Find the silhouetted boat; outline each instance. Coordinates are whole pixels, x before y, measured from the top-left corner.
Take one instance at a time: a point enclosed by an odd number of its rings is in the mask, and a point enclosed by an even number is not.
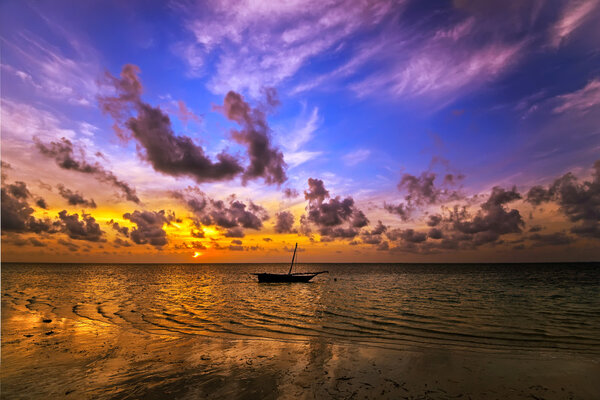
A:
[[[259,273],[252,273],[258,277],[258,282],[270,283],[293,282],[309,282],[313,278],[319,274],[328,273],[328,271],[313,272],[291,273],[294,265],[294,260],[296,259],[297,243],[296,243],[292,260],[288,274]]]

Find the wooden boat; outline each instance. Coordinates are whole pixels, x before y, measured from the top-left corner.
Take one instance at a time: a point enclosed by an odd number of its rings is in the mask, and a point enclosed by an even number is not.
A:
[[[313,278],[319,274],[328,273],[328,271],[310,272],[292,273],[292,271],[296,257],[297,243],[296,243],[292,260],[288,274],[259,273],[252,273],[258,277],[258,282],[262,283],[305,282],[309,282]]]

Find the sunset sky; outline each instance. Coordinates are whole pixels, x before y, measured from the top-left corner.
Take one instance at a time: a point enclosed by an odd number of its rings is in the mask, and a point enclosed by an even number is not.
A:
[[[35,1],[8,0],[0,2],[2,207],[2,261],[59,262],[288,262],[294,243],[299,242],[299,262],[449,262],[582,261],[600,258],[600,1],[350,1]]]

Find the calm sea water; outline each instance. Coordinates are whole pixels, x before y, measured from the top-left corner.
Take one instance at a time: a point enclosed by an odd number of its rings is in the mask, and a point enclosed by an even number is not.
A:
[[[334,340],[364,342],[380,346],[447,346],[477,351],[565,351],[600,355],[600,266],[596,264],[418,265],[300,264],[297,271],[329,270],[329,275],[320,275],[310,284],[258,284],[250,272],[284,272],[288,268],[285,264],[203,265],[6,264],[2,266],[2,319],[15,317],[13,310],[25,309],[38,316],[53,319],[91,320],[127,329],[167,335],[199,335],[239,338],[247,337],[292,340],[319,336]]]

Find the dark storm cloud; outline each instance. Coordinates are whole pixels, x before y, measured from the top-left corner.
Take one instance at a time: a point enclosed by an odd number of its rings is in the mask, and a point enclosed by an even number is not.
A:
[[[433,227],[437,226],[442,220],[443,219],[441,215],[437,214],[431,214],[433,215],[429,215],[427,223],[428,226]]]
[[[328,239],[337,239],[335,238],[344,239],[351,239],[355,237],[359,234],[359,230],[351,227],[347,228],[341,227],[329,227],[321,227],[319,230],[320,235],[324,236]],[[322,238],[321,241],[327,241]]]
[[[423,232],[418,232],[412,229],[394,229],[386,231],[386,235],[389,240],[393,241],[402,240],[406,242],[415,243],[419,243],[424,242],[427,238],[427,234]]]
[[[391,213],[399,216],[404,221],[408,221],[411,217],[413,212],[422,207],[426,206],[450,201],[459,200],[463,198],[459,191],[450,189],[464,179],[464,175],[460,174],[445,174],[444,178],[440,186],[436,186],[435,182],[437,175],[429,171],[425,171],[419,177],[411,174],[404,174],[397,186],[400,192],[406,193],[402,202],[396,205],[392,204],[384,203],[384,209]]]
[[[46,202],[43,198],[38,198],[35,203],[37,206],[43,209],[47,209],[48,207],[48,206]]]
[[[283,194],[284,192],[284,196],[289,199],[295,198],[299,196],[299,192],[295,189],[291,188],[285,188]]]
[[[18,199],[25,199],[29,197],[31,195],[24,182],[18,181],[13,184],[6,185],[6,187],[9,192],[13,196]]]
[[[434,239],[441,239],[443,238],[443,234],[442,230],[436,228],[432,228],[427,235],[429,238]]]
[[[42,143],[38,138],[34,138],[35,145],[41,153],[46,156],[54,159],[58,166],[66,170],[70,170],[92,175],[97,179],[102,182],[108,183],[120,190],[127,200],[139,204],[140,200],[137,196],[135,189],[131,187],[126,183],[118,179],[112,172],[107,170],[97,162],[91,163],[85,160],[85,151],[81,148],[77,150],[79,157],[74,156],[75,150],[71,141],[63,137],[60,141],[47,144]]]
[[[232,131],[232,136],[235,141],[246,146],[250,163],[243,174],[244,181],[260,178],[264,179],[267,184],[283,184],[287,179],[285,171],[286,165],[284,161],[282,152],[273,146],[270,139],[270,129],[266,121],[265,113],[259,109],[250,107],[240,94],[230,91],[225,97],[223,106],[218,107],[227,118],[238,123],[243,129]],[[273,89],[267,92],[267,100],[272,106],[276,104],[273,100],[277,96]]]
[[[116,247],[131,247],[131,243],[130,242],[117,237],[114,241],[115,248]]]
[[[120,226],[119,223],[115,222],[112,220],[107,224],[111,225],[112,229],[113,229],[120,233],[126,237],[129,237],[129,228],[124,226]]]
[[[259,230],[263,227],[263,222],[269,218],[267,211],[262,207],[250,201],[247,204],[231,196],[225,201],[211,199],[204,193],[196,188],[190,187],[183,191],[177,192],[172,192],[172,196],[185,204],[188,209],[198,218],[197,222],[203,225],[215,225],[229,230],[225,235],[237,235],[242,238],[244,234],[242,228],[249,229]]]
[[[382,239],[381,235],[387,231],[388,227],[384,225],[380,220],[377,224],[371,231],[366,230],[361,233],[361,238],[363,243],[368,244],[377,244],[381,243]]]
[[[427,232],[418,231],[411,229],[395,229],[387,230],[385,234],[390,241],[398,244],[390,250],[392,251],[431,254],[446,250],[474,249],[484,245],[494,245],[504,243],[500,239],[502,235],[522,232],[524,222],[518,210],[506,208],[508,204],[522,198],[515,188],[507,190],[498,187],[494,187],[485,202],[480,205],[480,209],[473,215],[469,213],[466,206],[442,207],[443,215],[435,214],[428,217],[427,225],[432,228]]]
[[[33,246],[38,247],[46,247],[46,244],[45,244],[37,239],[35,238],[29,238],[29,240]]]
[[[275,232],[280,233],[288,233],[292,232],[292,228],[294,223],[294,217],[292,213],[288,211],[283,211],[276,214]]]
[[[214,181],[227,180],[232,178],[243,170],[234,157],[221,152],[216,157],[218,161],[213,163],[205,154],[203,148],[196,145],[190,137],[184,136],[176,136],[173,131],[169,117],[159,109],[141,102],[138,106],[137,117],[128,119],[126,125],[131,131],[134,137],[144,149],[140,154],[142,158],[149,162],[155,170],[173,176],[190,176],[200,183]]]
[[[531,240],[535,242],[534,246],[544,246],[548,245],[553,246],[564,245],[569,244],[574,242],[574,238],[570,236],[563,232],[555,232],[557,233],[545,234],[533,234],[528,237]]]
[[[231,228],[240,226],[244,228],[258,230],[262,228],[263,222],[268,219],[268,215],[265,209],[257,205],[250,201],[248,205],[238,200],[230,200],[228,204],[220,200],[217,201],[211,200],[211,210],[208,215],[212,224],[227,228]]]
[[[205,210],[209,204],[209,200],[205,193],[199,190],[198,188],[190,186],[183,191],[179,192],[175,191],[171,192],[171,196],[176,199],[181,201],[187,206],[189,210],[198,215],[201,215]]]
[[[350,197],[343,199],[337,197],[329,200],[330,201],[319,203],[310,203],[308,213],[308,220],[318,226],[331,227],[341,225],[344,221],[349,221],[355,211],[354,200]]]
[[[96,222],[95,218],[88,214],[82,214],[81,220],[79,219],[79,215],[76,213],[69,215],[66,210],[62,210],[59,214],[59,218],[62,223],[62,229],[71,239],[90,241],[92,242],[107,241],[101,237],[104,233],[100,228],[99,224]]]
[[[46,247],[46,245],[34,237],[26,239],[18,237],[9,242],[15,245],[20,247],[25,246],[32,245],[36,247]]]
[[[310,202],[315,201],[319,203],[323,202],[325,198],[329,197],[329,192],[325,188],[324,184],[322,180],[318,179],[308,178],[308,190],[304,191],[305,199]]]
[[[28,232],[39,233],[43,232],[54,233],[58,228],[56,223],[48,219],[40,220],[32,216],[34,210],[29,204],[27,200],[31,195],[24,182],[17,182],[14,184],[5,184],[4,181],[1,190],[0,209],[1,207],[1,229],[3,234],[7,232]]]
[[[66,247],[67,247],[68,250],[74,252],[78,250],[79,248],[79,246],[71,242],[67,241],[63,239],[59,239],[57,242],[62,245]]]
[[[378,247],[377,248],[378,251],[385,251],[389,250],[389,243],[387,241],[383,241],[385,242],[380,243]]]
[[[129,237],[134,243],[142,245],[144,244],[148,244],[159,248],[167,244],[167,239],[166,232],[162,227],[170,222],[164,210],[156,212],[154,211],[140,211],[136,210],[132,213],[126,213],[122,217],[136,224],[136,228],[131,229]]]
[[[379,219],[378,222],[374,229],[369,233],[374,234],[381,234],[386,232],[388,228],[388,227],[383,224]]]
[[[205,236],[205,234],[203,230],[202,229],[194,230],[196,229],[192,229],[190,230],[190,234],[192,237],[199,238],[204,238]]]
[[[237,227],[235,227],[227,230],[224,235],[225,237],[234,238],[242,238],[245,236],[244,232],[241,228]]]
[[[505,204],[521,199],[521,195],[517,192],[515,187],[508,191],[499,187],[494,187],[487,201],[481,205],[481,209],[473,219],[469,220],[464,219],[464,214],[460,212],[454,212],[452,215],[454,229],[461,233],[474,235],[474,241],[477,245],[496,241],[500,235],[511,233],[520,233],[523,226],[524,222],[518,210],[514,209],[509,211],[506,210]]]
[[[108,85],[113,87],[116,93],[112,96],[99,97],[99,102],[102,110],[112,116],[116,120],[115,129],[120,137],[124,140],[135,138],[139,144],[141,158],[149,162],[155,170],[173,176],[190,176],[198,182],[206,182],[232,179],[243,170],[236,159],[224,153],[217,155],[217,162],[213,162],[206,156],[202,147],[195,144],[191,138],[186,136],[176,136],[173,132],[169,116],[158,107],[153,107],[141,100],[142,85],[138,77],[140,70],[136,65],[127,64],[123,68],[118,79],[107,72],[105,79]]]
[[[194,249],[199,250],[204,250],[208,248],[201,242],[197,241],[192,241],[194,242],[189,242],[188,245],[189,246]]]
[[[408,205],[404,203],[400,203],[396,205],[384,203],[384,209],[390,213],[398,215],[402,221],[408,221],[411,215],[415,208]]]
[[[343,199],[337,195],[335,198],[329,198],[329,193],[325,188],[323,181],[318,179],[308,178],[308,190],[305,191],[305,197],[308,201],[307,214],[304,218],[301,218],[301,231],[305,234],[310,232],[310,224],[315,225],[318,229],[323,242],[335,238],[341,238],[345,239],[352,238],[359,234],[361,228],[368,224],[368,220],[362,211],[355,206],[354,199],[349,196]],[[343,224],[348,224],[348,227],[342,227]],[[326,197],[330,199],[325,201]]]
[[[361,228],[367,225],[368,225],[369,221],[365,215],[361,210],[357,210],[354,214],[352,218],[352,227],[357,228]]]
[[[570,172],[557,179],[547,187],[539,186],[535,186],[530,189],[527,195],[527,201],[536,206],[546,202],[552,201],[557,203],[562,211],[570,221],[578,224],[571,228],[571,232],[580,236],[596,238],[600,238],[600,159],[594,163],[594,170],[591,180],[581,182]]]
[[[77,192],[74,192],[63,185],[59,184],[57,186],[59,193],[63,198],[67,200],[70,205],[81,205],[92,208],[96,208],[97,206],[93,199],[87,200],[83,197],[83,195]]]
[[[246,146],[250,163],[245,170],[236,158],[223,152],[216,156],[217,161],[213,162],[205,153],[202,147],[195,144],[191,137],[175,135],[169,116],[158,107],[153,107],[141,100],[142,85],[138,77],[140,71],[137,66],[128,64],[124,66],[119,78],[106,73],[106,83],[115,90],[115,95],[100,97],[99,102],[103,111],[111,115],[116,121],[115,127],[118,135],[124,140],[135,139],[140,146],[140,156],[151,164],[155,170],[172,176],[190,176],[199,183],[205,182],[229,180],[240,174],[244,181],[262,178],[269,184],[282,184],[286,179],[283,154],[271,145],[269,131],[264,112],[250,107],[239,94],[230,91],[225,98],[224,105],[217,107],[227,118],[240,124],[243,129],[239,131],[235,130],[231,134],[235,141]]]

